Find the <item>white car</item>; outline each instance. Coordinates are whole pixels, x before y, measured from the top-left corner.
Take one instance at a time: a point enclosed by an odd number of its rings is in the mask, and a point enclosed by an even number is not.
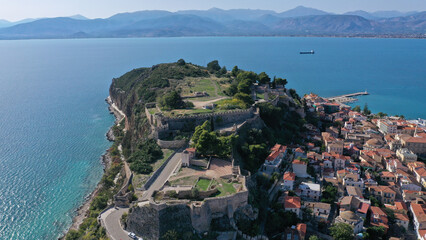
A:
[[[136,233],[131,232],[127,234],[129,235],[128,236],[133,239],[137,239],[136,240],[138,239],[135,234]]]

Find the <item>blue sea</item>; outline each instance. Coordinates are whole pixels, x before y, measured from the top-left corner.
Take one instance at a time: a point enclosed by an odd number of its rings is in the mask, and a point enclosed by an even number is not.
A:
[[[204,65],[215,58],[229,69],[236,65],[243,69],[259,72],[264,71],[273,76],[288,78],[288,86],[297,90],[300,95],[312,92],[325,96],[331,96],[367,90],[372,95],[360,97],[358,104],[362,106],[366,103],[373,112],[381,111],[391,114],[402,114],[409,118],[426,118],[426,40],[412,39],[303,38],[223,38],[207,37],[203,38],[88,39],[0,41],[0,239],[54,239],[60,236],[71,224],[76,210],[95,187],[103,172],[100,157],[111,144],[105,138],[105,134],[115,119],[108,113],[105,101],[112,78],[117,77],[134,68],[173,61],[183,58],[188,62]],[[314,49],[315,55],[300,55],[299,51],[306,51]]]

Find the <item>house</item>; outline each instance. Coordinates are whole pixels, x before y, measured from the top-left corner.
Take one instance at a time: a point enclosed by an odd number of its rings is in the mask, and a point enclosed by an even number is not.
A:
[[[262,167],[262,171],[271,174],[275,172],[279,172],[279,168],[281,165],[283,160],[287,153],[287,147],[279,144],[276,144],[271,150],[271,152],[267,158],[266,159]]]
[[[417,181],[420,183],[422,183],[423,180],[426,179],[426,168],[424,167],[418,167],[414,169],[413,172],[415,176]]]
[[[298,159],[294,159],[292,163],[293,172],[295,173],[297,177],[305,178],[309,176],[307,173],[307,162]]]
[[[423,204],[411,203],[410,206],[410,211],[412,214],[413,218],[414,228],[417,234],[417,238],[420,239],[426,239],[426,215],[425,208],[426,206]]]
[[[402,149],[398,149],[396,152],[397,157],[404,163],[413,162],[417,161],[417,155],[413,153],[413,152],[406,148],[400,148]]]
[[[347,174],[343,179],[343,185],[346,186],[354,186],[359,188],[364,189],[364,180],[361,178],[360,178],[359,174],[354,174],[350,173],[352,174]]]
[[[421,191],[422,187],[417,184],[411,175],[407,176],[400,176],[398,182],[398,184],[401,189],[402,190],[406,190]]]
[[[354,234],[358,234],[358,233],[362,232],[364,222],[362,218],[357,215],[352,211],[343,211],[345,212],[341,212],[340,214],[335,220],[336,223],[344,223],[348,224],[353,228],[354,232]]]
[[[378,185],[380,186],[369,186],[368,189],[369,195],[374,197],[383,204],[389,203],[393,204],[395,200],[396,194],[396,192],[389,187],[388,186],[384,186]]]
[[[305,202],[304,207],[307,208],[311,209],[315,217],[327,220],[329,216],[331,208],[331,205],[327,203],[317,202]]]
[[[344,147],[344,142],[342,141],[336,141],[338,140],[331,142],[328,144],[327,145],[327,152],[330,153],[334,153],[341,154],[342,156]]]
[[[395,216],[395,220],[396,224],[397,224],[403,227],[407,230],[408,230],[409,223],[409,219],[407,215],[406,214],[396,213],[393,215]]]
[[[296,174],[292,172],[285,172],[283,178],[283,182],[282,186],[283,190],[293,190],[294,183],[296,176]]]
[[[307,157],[304,150],[303,149],[299,147],[300,148],[295,149],[294,152],[294,158],[305,158]]]
[[[284,207],[286,211],[290,211],[295,213],[296,214],[298,218],[300,218],[302,217],[301,206],[301,200],[299,197],[295,196],[286,196],[284,199]]]
[[[380,173],[380,177],[381,181],[386,182],[395,182],[395,176],[392,172],[384,171]]]
[[[388,222],[387,214],[383,212],[380,208],[375,206],[371,206],[370,209],[371,210],[370,223],[372,226],[383,227],[386,229],[385,232],[389,229]]]
[[[422,136],[413,137],[406,135],[408,136],[402,137],[401,138],[402,147],[407,148],[415,154],[420,155],[426,155],[426,137]]]
[[[319,201],[321,194],[321,188],[319,184],[303,182],[299,185],[299,188],[297,192],[295,193],[299,193],[301,197],[315,200]]]
[[[370,209],[371,204],[364,202],[362,202],[356,213],[356,214],[364,219],[367,217],[368,210]]]
[[[426,201],[426,192],[422,191],[405,190],[401,191],[403,192],[402,197],[403,195],[403,200],[406,202],[411,202],[416,200],[417,199],[421,199],[425,201]]]
[[[350,157],[346,157],[340,154],[332,154],[334,158],[334,168],[337,172],[337,170],[345,169],[347,159],[348,160],[350,160]]]
[[[194,148],[187,148],[182,152],[181,157],[181,162],[182,166],[187,167],[190,165],[190,161],[194,158],[196,153],[196,149]]]
[[[362,189],[358,187],[352,186],[346,186],[346,189],[348,196],[354,196],[359,198],[361,199],[365,198],[363,196]]]
[[[307,226],[307,225],[303,223],[300,223],[295,226],[289,227],[285,229],[284,234],[281,239],[286,240],[304,240],[306,236]]]

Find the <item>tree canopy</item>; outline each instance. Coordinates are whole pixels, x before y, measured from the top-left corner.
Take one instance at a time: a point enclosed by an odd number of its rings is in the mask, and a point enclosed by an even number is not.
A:
[[[232,148],[236,137],[234,134],[229,136],[219,136],[219,134],[211,129],[211,125],[209,121],[205,121],[202,125],[196,127],[195,131],[192,138],[193,145],[197,150],[197,152],[204,156],[210,156],[229,157],[232,152]]]
[[[258,76],[259,80],[258,80],[260,84],[266,84],[270,83],[271,78],[264,72],[261,72]]]
[[[353,229],[349,224],[343,223],[337,223],[330,227],[331,235],[335,240],[353,240],[354,238]]]
[[[158,102],[162,108],[167,109],[178,109],[183,108],[185,107],[185,103],[182,99],[182,98],[178,92],[174,90],[171,91],[163,95],[158,101]]]
[[[221,70],[221,68],[218,62],[218,60],[214,60],[210,62],[207,65],[207,69],[210,73],[214,73],[220,70]]]

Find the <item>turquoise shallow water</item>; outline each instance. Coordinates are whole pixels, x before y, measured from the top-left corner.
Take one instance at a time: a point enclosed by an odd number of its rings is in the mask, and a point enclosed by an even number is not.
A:
[[[0,41],[0,239],[55,239],[71,224],[73,213],[82,202],[85,196],[93,190],[102,175],[102,167],[99,156],[111,145],[104,137],[114,118],[108,114],[105,98],[112,78],[117,77],[133,68],[184,59],[190,62],[203,65],[214,59],[231,69],[235,64],[244,69],[285,77],[290,81],[289,86],[297,89],[300,94],[314,92],[327,96],[368,90],[372,95],[360,98],[359,105],[367,102],[372,110],[404,115],[411,118],[421,117],[426,119],[426,40],[400,39],[291,38],[149,38],[143,39],[34,40],[20,41]],[[300,55],[298,51],[316,50],[316,55]]]

